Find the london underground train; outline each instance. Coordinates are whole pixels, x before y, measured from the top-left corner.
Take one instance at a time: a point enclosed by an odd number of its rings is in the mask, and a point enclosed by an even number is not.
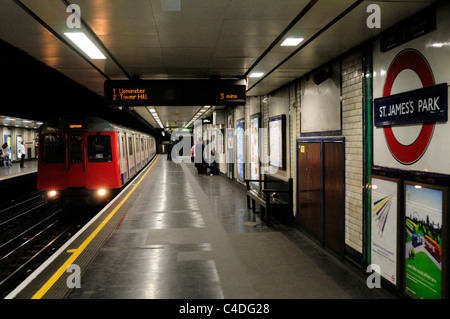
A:
[[[46,200],[59,198],[66,204],[75,202],[80,204],[104,202],[109,198],[125,184],[147,164],[156,155],[156,142],[153,136],[114,124],[98,117],[82,115],[72,115],[53,119],[43,124],[39,129],[39,147],[37,185],[38,190],[45,191]]]

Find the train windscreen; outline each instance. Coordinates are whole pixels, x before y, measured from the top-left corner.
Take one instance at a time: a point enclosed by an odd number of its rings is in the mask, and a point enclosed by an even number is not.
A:
[[[65,142],[64,135],[60,134],[47,134],[43,136],[42,149],[42,163],[52,164],[61,163],[65,163]]]
[[[88,144],[88,162],[112,162],[111,141],[111,137],[108,135],[90,135],[87,140]]]

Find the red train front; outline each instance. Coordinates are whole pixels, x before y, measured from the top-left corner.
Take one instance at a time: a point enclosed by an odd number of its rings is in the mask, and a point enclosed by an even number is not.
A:
[[[38,162],[38,178],[37,182],[38,190],[46,190],[48,198],[57,197],[62,198],[64,202],[89,203],[103,201],[108,198],[134,175],[136,171],[129,171],[130,167],[143,167],[155,153],[155,145],[153,137],[118,126],[99,118],[87,116],[71,116],[55,119],[43,124],[39,131],[39,138],[40,144]],[[127,136],[134,137],[127,140]],[[128,151],[132,147],[132,152]]]

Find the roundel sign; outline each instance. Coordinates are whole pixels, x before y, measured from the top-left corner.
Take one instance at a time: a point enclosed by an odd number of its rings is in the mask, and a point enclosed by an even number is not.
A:
[[[424,88],[435,84],[431,68],[425,58],[417,51],[410,49],[406,49],[398,54],[394,59],[389,68],[383,90],[383,97],[390,96],[391,94],[392,87],[397,76],[405,69],[410,69],[416,73],[419,77]],[[419,160],[425,152],[431,139],[435,123],[423,123],[421,131],[415,141],[408,145],[405,145],[399,142],[395,136],[391,127],[390,126],[384,127],[384,131],[388,147],[391,153],[396,159],[398,161],[404,164],[412,164]]]

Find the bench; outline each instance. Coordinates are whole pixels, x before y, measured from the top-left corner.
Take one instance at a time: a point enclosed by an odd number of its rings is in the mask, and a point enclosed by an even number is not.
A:
[[[277,219],[286,224],[291,224],[293,217],[293,181],[290,177],[288,181],[279,180],[269,175],[264,175],[264,179],[257,180],[247,179],[245,180],[247,193],[247,208],[252,208],[252,210],[255,214],[255,207],[257,202],[260,205],[261,219],[265,221],[267,225],[270,225],[270,219],[272,215]],[[251,183],[259,183],[259,189],[252,187]]]

